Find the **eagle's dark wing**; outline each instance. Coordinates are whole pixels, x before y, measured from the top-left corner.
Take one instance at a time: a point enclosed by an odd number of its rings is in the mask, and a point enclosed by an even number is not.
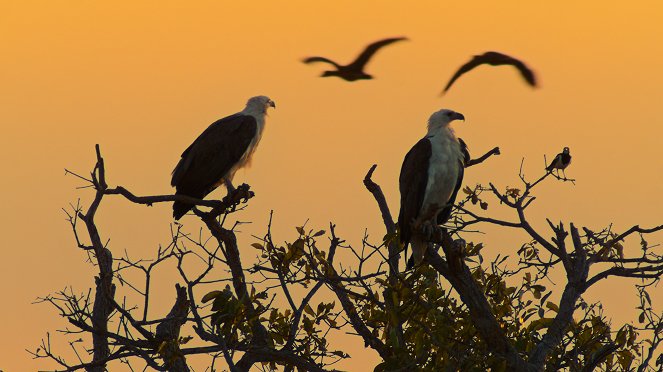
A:
[[[401,198],[400,210],[398,220],[398,224],[400,231],[400,241],[406,245],[408,244],[412,235],[411,226],[412,221],[418,217],[423,203],[428,180],[428,173],[429,163],[432,151],[431,144],[427,138],[423,138],[415,144],[405,157],[401,170],[399,181],[399,186]]]
[[[309,57],[302,60],[303,63],[308,64],[316,62],[321,62],[328,63],[334,65],[337,69],[341,67],[340,66],[339,64],[329,59],[324,57],[315,56],[313,57]]]
[[[364,50],[357,58],[357,59],[347,66],[348,68],[360,70],[361,71],[368,62],[373,55],[381,48],[390,44],[403,40],[408,40],[404,37],[398,37],[396,38],[390,38],[381,40],[373,43],[367,46]]]
[[[443,92],[444,93],[448,90],[459,77],[477,67],[483,64],[487,64],[495,66],[504,65],[510,65],[516,68],[529,85],[536,86],[536,79],[532,70],[521,61],[510,56],[497,52],[491,51],[483,54],[475,56],[468,62],[460,67],[447,84]]]
[[[177,193],[198,198],[203,198],[215,188],[219,182],[242,157],[256,134],[257,126],[256,119],[248,115],[236,114],[219,120],[212,124],[183,152],[182,157],[173,172],[171,184],[176,187]],[[187,203],[175,202],[173,206],[174,210],[174,217],[178,219],[193,207]]]
[[[469,152],[469,148],[466,144],[462,138],[458,138],[463,156],[463,160],[464,164],[462,165],[466,166],[471,160],[471,157]]]

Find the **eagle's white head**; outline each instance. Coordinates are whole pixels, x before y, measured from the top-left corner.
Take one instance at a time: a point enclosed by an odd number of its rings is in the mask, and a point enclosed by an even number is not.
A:
[[[243,112],[246,114],[257,116],[258,115],[265,115],[269,107],[275,108],[275,102],[270,99],[269,97],[265,96],[256,96],[249,99]]]
[[[430,117],[428,123],[428,129],[429,135],[440,130],[440,129],[447,128],[452,121],[457,120],[465,120],[464,115],[448,109],[443,109],[433,113]]]

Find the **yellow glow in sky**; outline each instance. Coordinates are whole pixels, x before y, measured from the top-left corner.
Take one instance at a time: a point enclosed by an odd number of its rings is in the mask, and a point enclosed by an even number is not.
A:
[[[381,184],[395,215],[398,209],[397,175],[405,152],[424,134],[427,116],[443,107],[463,113],[468,120],[453,126],[476,156],[498,145],[503,154],[467,171],[465,184],[493,182],[502,187],[516,185],[521,158],[525,158],[525,172],[533,177],[542,171],[544,153],[550,158],[565,146],[571,147],[573,163],[566,173],[578,180],[576,186],[552,182],[542,186],[530,216],[538,228],[546,229],[545,217],[598,228],[613,222],[617,229],[663,222],[663,160],[661,105],[663,101],[663,3],[659,1],[600,2],[466,1],[197,1],[126,1],[98,2],[72,1],[0,1],[0,105],[3,212],[0,217],[3,235],[0,288],[3,297],[0,318],[5,320],[0,339],[0,370],[18,371],[52,367],[32,361],[24,349],[34,349],[45,332],[66,326],[46,305],[30,305],[36,298],[72,285],[81,292],[90,286],[92,272],[75,243],[60,208],[92,194],[71,177],[64,177],[64,167],[88,173],[94,162],[93,144],[101,143],[111,184],[120,184],[139,194],[170,194],[170,173],[181,153],[200,132],[214,120],[241,110],[247,98],[262,93],[277,101],[250,170],[237,172],[235,183],[249,182],[257,195],[240,219],[254,221],[243,230],[244,244],[263,232],[271,209],[275,211],[275,231],[282,239],[291,238],[295,227],[310,218],[309,226],[322,228],[334,220],[342,237],[358,245],[366,228],[374,238],[383,235],[378,209],[360,181],[372,163],[379,163],[374,179]],[[170,204],[143,209],[116,199],[103,205],[98,224],[114,250],[147,255],[169,238]],[[318,78],[325,65],[303,65],[301,58],[317,54],[348,63],[368,43],[380,38],[405,35],[411,40],[382,49],[366,69],[377,79],[350,84],[335,78]],[[437,95],[453,72],[472,55],[494,49],[523,59],[537,71],[542,87],[531,90],[512,69],[483,67],[463,76],[445,97]],[[632,320],[636,303],[630,281],[613,281],[588,293],[588,300],[601,299],[615,321]],[[523,237],[492,227],[476,239],[485,241],[487,254],[515,254]],[[375,360],[357,358],[342,368],[361,371]],[[169,297],[175,278],[164,274],[159,280]],[[362,355],[360,350],[346,350],[352,355]]]

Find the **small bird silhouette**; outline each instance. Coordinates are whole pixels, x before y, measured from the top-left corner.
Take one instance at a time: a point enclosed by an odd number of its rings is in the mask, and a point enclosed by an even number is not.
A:
[[[486,64],[494,66],[509,65],[514,66],[520,73],[530,86],[535,87],[537,86],[536,78],[532,70],[519,60],[498,52],[490,51],[480,55],[476,55],[468,62],[459,68],[447,84],[442,93],[443,94],[447,92],[448,90],[457,79],[464,74],[481,65]]]
[[[558,170],[557,174],[558,176],[561,169],[565,179],[566,176],[564,171],[568,166],[571,162],[570,148],[564,147],[563,151],[555,156],[555,157],[550,164],[546,169],[549,173],[556,169]]]
[[[373,76],[366,73],[363,70],[373,55],[381,48],[390,44],[403,40],[408,40],[404,37],[397,37],[395,38],[390,38],[378,41],[368,45],[360,55],[351,63],[347,65],[341,65],[327,58],[317,56],[305,58],[303,62],[307,64],[318,62],[328,63],[335,66],[336,70],[324,71],[320,77],[325,77],[336,76],[347,81],[352,82],[358,80],[368,80],[373,78]]]

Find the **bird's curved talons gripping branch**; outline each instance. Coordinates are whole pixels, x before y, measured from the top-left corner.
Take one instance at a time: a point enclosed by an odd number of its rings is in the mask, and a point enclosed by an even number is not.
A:
[[[232,190],[215,206],[208,212],[204,212],[200,211],[196,208],[194,208],[194,212],[199,216],[202,214],[216,216],[229,212],[235,211],[239,204],[246,203],[255,196],[254,192],[250,190],[250,185],[244,183]]]

